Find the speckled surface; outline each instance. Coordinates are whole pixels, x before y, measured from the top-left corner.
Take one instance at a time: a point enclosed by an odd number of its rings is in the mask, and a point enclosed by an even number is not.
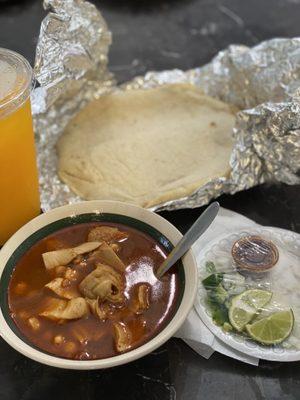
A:
[[[6,400],[91,399],[133,400],[137,399],[224,400],[238,399],[249,400],[300,400],[300,363],[274,363],[264,362],[257,368],[240,363],[215,353],[210,360],[203,359],[178,339],[173,339],[157,351],[138,361],[112,370],[87,372],[63,371],[41,365],[21,356],[0,339],[0,400]],[[218,51],[232,43],[240,43],[251,45],[272,37],[290,37],[300,35],[300,0],[171,0],[167,1],[121,0],[97,0],[93,2],[100,7],[113,33],[113,43],[110,56],[110,67],[120,82],[152,69],[159,70],[174,68],[188,69],[205,63]],[[241,213],[264,225],[272,225],[300,232],[300,187],[282,185],[265,185],[231,196],[223,196],[219,199],[222,206]],[[40,22],[44,14],[40,0],[0,0],[0,46],[16,50],[33,62]],[[184,233],[203,210],[199,209],[161,213]]]

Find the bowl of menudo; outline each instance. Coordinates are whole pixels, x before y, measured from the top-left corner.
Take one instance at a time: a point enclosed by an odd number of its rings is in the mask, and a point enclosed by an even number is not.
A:
[[[168,272],[161,279],[157,279],[155,271],[182,236],[176,228],[163,218],[151,211],[127,204],[113,201],[90,201],[58,208],[37,217],[20,229],[5,245],[0,252],[0,289],[1,293],[0,334],[14,348],[26,356],[42,363],[61,368],[80,369],[106,368],[123,364],[143,356],[160,346],[176,332],[184,321],[193,304],[197,286],[197,267],[191,250]]]

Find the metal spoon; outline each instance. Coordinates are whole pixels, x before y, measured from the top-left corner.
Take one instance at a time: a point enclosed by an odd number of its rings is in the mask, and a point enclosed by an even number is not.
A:
[[[213,221],[217,215],[220,207],[218,202],[213,202],[201,215],[187,232],[181,239],[161,265],[159,267],[156,272],[156,276],[159,280],[191,247],[198,238],[206,231]]]

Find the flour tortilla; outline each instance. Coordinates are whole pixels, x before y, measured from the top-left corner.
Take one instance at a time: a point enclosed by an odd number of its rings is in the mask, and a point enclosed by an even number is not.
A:
[[[58,143],[58,166],[59,176],[73,191],[84,199],[106,199],[124,201],[145,207],[149,207],[170,200],[187,196],[214,178],[228,175],[230,171],[229,162],[232,146],[231,134],[235,119],[235,113],[229,105],[207,96],[199,88],[186,84],[176,84],[145,90],[134,90],[110,94],[90,103],[70,122]]]

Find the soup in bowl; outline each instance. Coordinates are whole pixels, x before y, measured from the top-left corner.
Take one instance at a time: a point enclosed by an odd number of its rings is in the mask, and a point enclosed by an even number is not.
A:
[[[19,351],[29,357],[46,364],[64,368],[85,369],[110,367],[128,362],[147,354],[162,344],[172,336],[183,322],[192,306],[197,286],[197,268],[191,251],[159,280],[154,273],[182,236],[173,225],[153,212],[123,203],[106,201],[92,201],[61,207],[37,217],[18,231],[0,251],[1,273],[0,287],[1,299],[0,332],[6,341]]]

